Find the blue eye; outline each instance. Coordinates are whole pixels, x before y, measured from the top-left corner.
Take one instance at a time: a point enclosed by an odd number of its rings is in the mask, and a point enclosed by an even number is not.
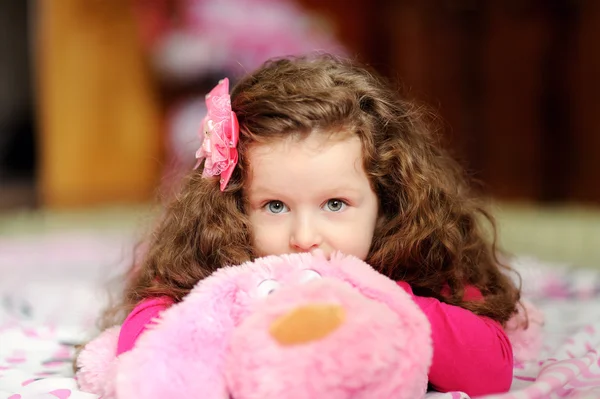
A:
[[[343,200],[337,199],[332,199],[328,200],[325,206],[327,211],[334,212],[339,212],[347,206],[347,205]]]
[[[269,213],[276,214],[282,213],[287,211],[288,209],[286,205],[283,202],[275,200],[276,201],[271,201],[266,204],[265,208]]]

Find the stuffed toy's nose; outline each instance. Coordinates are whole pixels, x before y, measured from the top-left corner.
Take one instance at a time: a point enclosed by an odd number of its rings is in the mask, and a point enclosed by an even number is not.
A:
[[[313,304],[299,307],[275,319],[270,326],[270,333],[273,338],[282,345],[294,345],[301,344],[321,339],[327,336],[334,331],[344,323],[346,316],[345,310],[341,305],[327,304]]]

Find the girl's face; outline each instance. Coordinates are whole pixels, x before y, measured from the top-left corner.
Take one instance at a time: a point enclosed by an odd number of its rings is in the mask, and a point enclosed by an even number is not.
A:
[[[301,140],[293,138],[278,140],[269,144],[257,144],[248,151],[250,172],[247,190],[247,212],[251,221],[255,250],[259,256],[276,255],[299,252],[311,252],[320,248],[327,256],[336,250],[365,259],[369,252],[378,215],[378,200],[370,185],[363,167],[360,140],[355,136],[338,140],[330,138],[323,134],[314,133]]]

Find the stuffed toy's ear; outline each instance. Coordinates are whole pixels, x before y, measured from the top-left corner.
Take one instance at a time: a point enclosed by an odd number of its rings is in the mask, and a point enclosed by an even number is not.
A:
[[[162,312],[157,324],[142,334],[131,351],[123,354],[119,358],[119,366],[116,378],[116,389],[117,397],[123,399],[151,399],[178,398],[227,399],[229,396],[225,385],[223,365],[230,335],[237,322],[234,309],[239,289],[233,268],[224,268],[202,281],[186,296],[185,300]]]
[[[117,364],[117,360],[116,353],[120,327],[116,326],[104,331],[97,337],[88,343],[82,350],[77,359],[77,365],[78,369],[76,375],[79,388],[83,391],[93,393],[98,395],[105,399],[114,399],[114,386]]]

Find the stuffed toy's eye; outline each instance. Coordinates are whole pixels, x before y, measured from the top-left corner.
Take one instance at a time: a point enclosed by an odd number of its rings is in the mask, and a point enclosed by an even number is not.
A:
[[[267,279],[268,280],[264,280],[258,285],[257,290],[259,296],[264,297],[268,296],[281,286],[279,282],[275,280]]]
[[[303,283],[323,278],[319,272],[311,269],[306,269],[301,272],[300,277],[300,282]]]

